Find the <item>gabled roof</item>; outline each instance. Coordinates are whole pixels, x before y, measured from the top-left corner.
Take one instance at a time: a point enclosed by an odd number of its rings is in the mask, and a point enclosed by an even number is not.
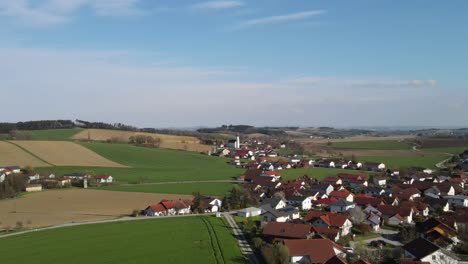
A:
[[[418,238],[404,245],[403,248],[404,249],[412,255],[416,257],[417,259],[421,259],[431,254],[440,249],[438,246],[425,239],[421,238]]]
[[[263,202],[262,200],[261,205],[269,205],[273,208],[275,208],[281,201],[286,202],[283,199],[275,197],[271,197],[273,198],[267,198],[263,199]]]
[[[311,263],[326,263],[336,256],[335,248],[345,253],[347,252],[345,249],[328,239],[313,239],[305,240],[302,239],[298,240],[284,240],[284,244],[288,250],[289,256],[308,256]]]
[[[356,195],[353,200],[357,205],[364,206],[371,205],[374,207],[376,207],[383,203],[381,198],[376,198],[371,196],[363,195]]]
[[[262,232],[262,236],[263,235],[286,238],[303,239],[307,239],[310,234],[311,234],[312,226],[308,224],[296,224],[288,223],[272,222],[268,222],[265,226]]]
[[[320,219],[329,226],[331,227],[335,227],[339,228],[342,227],[348,218],[348,216],[344,214],[336,213],[325,212],[315,211],[309,211],[307,215],[304,217],[304,221],[309,222],[319,218]]]

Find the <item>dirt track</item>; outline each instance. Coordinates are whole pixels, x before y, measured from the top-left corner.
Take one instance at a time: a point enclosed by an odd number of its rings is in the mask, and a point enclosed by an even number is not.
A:
[[[84,189],[66,189],[62,190],[53,190],[27,194],[23,197],[16,199],[4,200],[0,201],[0,228],[14,227],[18,221],[22,221],[25,228],[34,228],[76,222],[85,222],[110,219],[129,214],[135,209],[143,209],[150,204],[157,203],[162,199],[192,199],[189,195],[158,194],[144,193],[120,192]]]

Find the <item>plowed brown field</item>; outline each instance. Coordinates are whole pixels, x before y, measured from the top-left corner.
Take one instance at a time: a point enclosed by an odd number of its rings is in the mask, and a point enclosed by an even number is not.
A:
[[[4,200],[0,201],[0,228],[14,227],[18,221],[22,221],[25,228],[34,228],[76,222],[85,222],[103,220],[116,218],[123,215],[128,215],[135,209],[142,209],[151,204],[157,203],[163,199],[191,199],[193,196],[186,195],[160,194],[106,191],[86,189],[68,189],[66,190],[52,190],[28,194],[15,200]]]

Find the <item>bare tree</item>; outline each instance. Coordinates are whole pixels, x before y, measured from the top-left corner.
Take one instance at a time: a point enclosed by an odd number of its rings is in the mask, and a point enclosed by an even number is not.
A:
[[[349,213],[351,221],[355,224],[359,224],[364,222],[366,218],[366,215],[360,207],[357,206],[349,210]]]

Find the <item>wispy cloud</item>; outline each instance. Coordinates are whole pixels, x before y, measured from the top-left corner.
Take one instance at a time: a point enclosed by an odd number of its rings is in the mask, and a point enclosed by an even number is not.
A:
[[[441,107],[453,103],[454,97],[459,101],[458,106],[466,106],[467,95],[459,94],[439,98],[437,89],[411,89],[406,87],[425,87],[437,83],[431,80],[379,78],[371,77],[356,79],[339,76],[334,77],[312,76],[279,80],[275,76],[263,81],[254,81],[253,73],[243,74],[223,67],[217,68],[195,67],[176,63],[166,64],[148,63],[162,61],[163,54],[120,50],[111,51],[93,50],[56,50],[21,48],[0,48],[0,79],[12,98],[21,98],[29,103],[28,108],[15,110],[4,118],[8,121],[63,118],[68,119],[80,118],[90,120],[113,122],[123,122],[141,126],[182,126],[219,125],[220,121],[235,124],[243,123],[259,125],[354,125],[362,119],[368,125],[394,125],[389,120],[403,124],[419,125],[436,120],[448,123],[457,121],[456,116],[450,119],[453,108]],[[86,101],[89,106],[99,106],[100,112],[96,112],[96,107],[70,107],[70,101]],[[238,107],[239,102],[245,101],[246,96],[263,99]],[[14,101],[8,99],[3,106],[7,109],[17,108]],[[311,113],[322,113],[326,108],[326,114],[311,117]],[[458,110],[460,114],[468,114],[466,107]],[[45,108],[44,103],[50,103]]]
[[[244,5],[245,4],[241,1],[233,0],[218,0],[214,1],[211,1],[201,2],[197,4],[191,6],[193,9],[210,11],[208,10],[215,10],[228,9],[240,7]]]
[[[48,26],[66,23],[72,19],[74,14],[81,9],[88,8],[96,15],[101,16],[129,16],[138,15],[144,13],[137,5],[141,0],[45,0],[39,4],[32,0],[0,0],[0,16],[5,16],[14,19],[24,25],[33,26]]]
[[[305,77],[297,78],[284,81],[286,83],[294,85],[299,85],[303,87],[318,88],[352,89],[365,89],[386,88],[390,89],[407,88],[433,88],[437,87],[438,83],[436,80],[422,80],[414,79],[410,80],[392,79],[373,78],[361,79],[353,79],[333,77],[315,76],[307,76]]]
[[[250,27],[255,26],[272,24],[285,23],[294,21],[303,20],[312,17],[318,16],[323,14],[327,12],[324,10],[313,10],[311,11],[307,11],[301,12],[282,15],[272,16],[253,19],[248,20],[243,22],[239,25],[240,28],[245,27]]]

